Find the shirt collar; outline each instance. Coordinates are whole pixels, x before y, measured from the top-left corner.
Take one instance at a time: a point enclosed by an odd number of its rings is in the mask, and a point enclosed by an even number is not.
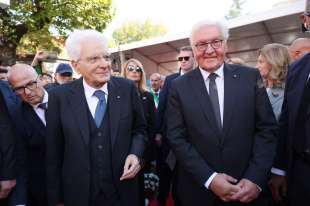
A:
[[[224,64],[222,64],[217,70],[212,73],[214,73],[218,75],[220,77],[218,78],[223,78],[224,74],[223,70],[224,66]],[[203,69],[199,66],[199,68],[203,77],[204,81],[205,79],[206,81],[211,73]]]
[[[91,98],[96,90],[100,90],[104,91],[106,95],[108,95],[108,91],[107,84],[106,82],[101,88],[97,89],[92,87],[88,84],[87,83],[84,79],[83,77],[83,85],[86,99]]]

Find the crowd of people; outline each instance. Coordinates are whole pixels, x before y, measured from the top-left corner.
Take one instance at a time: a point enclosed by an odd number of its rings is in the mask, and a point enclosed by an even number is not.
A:
[[[155,200],[159,206],[165,206],[171,194],[174,206],[211,205],[215,206],[234,205],[280,206],[307,205],[310,201],[310,187],[307,180],[310,176],[310,56],[310,40],[306,38],[296,39],[289,47],[276,43],[264,45],[258,52],[256,68],[247,67],[241,58],[227,58],[229,29],[223,22],[205,20],[194,25],[190,34],[190,45],[180,48],[176,57],[180,71],[164,78],[160,73],[154,73],[149,76],[150,84],[148,89],[145,68],[138,59],[129,59],[123,64],[120,74],[113,75],[107,40],[100,32],[93,30],[75,30],[68,37],[65,44],[71,64],[58,64],[54,77],[41,70],[40,61],[45,58],[43,52],[38,52],[31,65],[21,64],[0,68],[0,206],[144,206]],[[310,1],[306,0],[303,27],[310,28]],[[73,80],[73,70],[82,77]]]

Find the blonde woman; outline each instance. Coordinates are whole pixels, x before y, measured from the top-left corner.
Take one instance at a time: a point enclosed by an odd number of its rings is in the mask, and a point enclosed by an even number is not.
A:
[[[146,84],[146,77],[144,69],[142,63],[136,59],[130,59],[124,63],[121,74],[125,78],[131,80],[135,83],[138,89],[141,101],[143,106],[145,118],[147,122],[147,128],[148,140],[149,144],[146,148],[143,158],[142,166],[143,168],[139,178],[140,183],[141,193],[143,194],[144,188],[144,181],[143,172],[147,172],[150,168],[150,161],[155,158],[153,153],[154,149],[153,145],[155,133],[155,124],[156,118],[155,113],[156,109],[152,94],[148,90]],[[142,197],[140,203],[141,206],[145,204],[143,195]]]
[[[291,59],[289,51],[287,47],[281,44],[275,43],[272,44],[268,44],[261,48],[259,52],[258,63],[257,61],[257,66],[266,84],[268,96],[272,105],[273,110],[276,117],[278,120],[280,115],[284,96],[284,85],[289,64],[291,63]]]

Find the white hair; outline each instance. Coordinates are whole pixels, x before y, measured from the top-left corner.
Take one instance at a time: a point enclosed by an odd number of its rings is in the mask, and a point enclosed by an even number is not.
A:
[[[196,32],[202,28],[206,26],[217,26],[219,29],[221,34],[224,41],[227,41],[229,37],[229,30],[226,24],[227,23],[222,20],[205,20],[197,23],[193,26],[190,35],[190,43],[193,48],[193,37]]]
[[[87,29],[85,30],[75,30],[70,34],[66,40],[65,45],[66,49],[70,59],[73,60],[77,61],[80,57],[81,49],[81,43],[85,41],[94,40],[95,40],[100,44],[101,42],[103,46],[108,50],[108,42],[104,35],[96,30]]]

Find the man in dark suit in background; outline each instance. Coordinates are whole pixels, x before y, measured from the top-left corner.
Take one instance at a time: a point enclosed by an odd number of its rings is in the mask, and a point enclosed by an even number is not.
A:
[[[177,58],[179,66],[179,72],[171,75],[167,76],[163,87],[160,93],[159,97],[159,101],[157,117],[157,134],[155,138],[156,143],[158,147],[157,158],[157,166],[160,180],[159,189],[158,201],[160,205],[165,205],[171,186],[171,182],[173,174],[175,163],[175,157],[172,153],[166,138],[167,119],[166,114],[167,105],[167,101],[171,84],[172,81],[182,75],[192,70],[195,62],[192,49],[190,46],[185,46],[180,48],[178,54]],[[176,205],[178,205],[178,201],[173,192],[174,199]],[[169,158],[167,162],[167,157]]]
[[[278,201],[282,200],[284,196],[288,197],[288,201],[289,205],[307,205],[310,201],[310,186],[309,182],[310,176],[310,83],[309,79],[310,75],[310,54],[308,53],[299,60],[295,62],[290,66],[287,78],[283,105],[279,123],[279,144],[275,161],[274,167],[272,170],[273,176],[270,182],[271,189],[275,200]],[[303,16],[304,22],[304,28],[309,32],[310,24],[310,1],[306,0],[306,9]]]
[[[139,193],[137,174],[141,168],[139,161],[143,154],[146,140],[146,124],[141,103],[134,83],[125,79],[111,76],[111,63],[108,51],[107,41],[102,34],[94,30],[75,30],[66,41],[66,46],[73,68],[83,77],[78,80],[59,86],[50,92],[49,107],[47,114],[47,172],[49,205],[82,206],[127,206],[138,205]]]
[[[13,90],[21,99],[23,101],[19,112],[21,116],[22,120],[15,120],[21,123],[17,126],[23,133],[22,137],[19,140],[19,153],[18,157],[20,158],[21,168],[25,172],[19,171],[20,175],[26,175],[27,182],[26,186],[27,198],[28,199],[27,204],[34,206],[38,206],[47,205],[46,185],[45,150],[45,137],[46,128],[45,111],[47,108],[48,94],[40,84],[37,73],[35,71],[31,66],[24,64],[15,64],[10,70],[8,74],[8,80]],[[21,187],[18,181],[17,188]],[[19,181],[23,181],[22,177]]]
[[[0,92],[0,161],[0,199],[6,198],[17,182],[15,180],[16,176],[15,163],[16,159],[15,154],[15,139],[14,135],[11,121],[6,105],[2,92]]]
[[[194,26],[191,35],[191,43],[198,66],[196,69],[176,79],[172,82],[169,94],[167,117],[167,137],[178,162],[177,175],[177,194],[183,206],[196,205],[256,205],[263,206],[268,204],[268,199],[263,195],[275,153],[276,143],[275,131],[276,127],[276,121],[258,70],[242,66],[225,64],[224,61],[227,49],[228,29],[222,22],[204,21]]]

